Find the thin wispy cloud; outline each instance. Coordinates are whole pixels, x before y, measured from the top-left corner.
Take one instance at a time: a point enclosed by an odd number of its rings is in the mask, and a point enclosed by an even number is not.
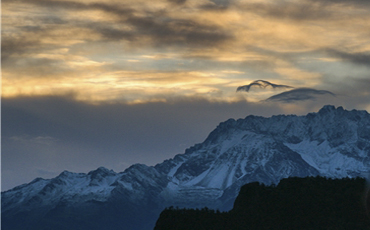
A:
[[[261,88],[272,87],[273,89],[278,88],[294,88],[294,87],[286,85],[275,84],[265,80],[257,80],[247,85],[239,86],[236,91],[236,92],[243,91],[250,92],[248,91],[252,88],[250,87],[257,87]]]
[[[370,6],[370,2],[366,0],[353,0],[349,1],[345,0],[327,0],[323,1],[319,0],[306,0],[306,2],[316,2],[328,5],[329,4],[335,4],[348,5],[357,6],[355,5],[360,5],[361,7],[366,6]]]

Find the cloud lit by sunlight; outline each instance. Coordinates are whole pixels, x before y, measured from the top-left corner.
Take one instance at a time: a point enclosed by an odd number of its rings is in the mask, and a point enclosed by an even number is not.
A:
[[[330,79],[347,76],[357,79],[366,79],[370,75],[358,68],[370,68],[370,45],[367,32],[370,28],[368,11],[370,6],[359,1],[348,2],[332,1],[323,2],[310,0],[288,1],[229,1],[189,0],[178,3],[166,0],[144,1],[127,1],[123,3],[110,0],[98,1],[68,1],[24,0],[16,1],[4,0],[2,6],[2,81],[2,97],[54,95],[74,95],[75,99],[93,102],[100,101],[120,101],[129,103],[162,100],[172,97],[200,96],[210,100],[225,101],[240,100],[241,95],[235,95],[235,87],[257,79],[265,79],[296,87],[326,88]],[[249,101],[258,101],[281,92],[256,90],[251,94],[242,96]],[[331,81],[337,92],[346,90],[344,82]],[[369,93],[364,87],[355,94],[362,98],[361,93]],[[337,65],[343,66],[339,72]]]

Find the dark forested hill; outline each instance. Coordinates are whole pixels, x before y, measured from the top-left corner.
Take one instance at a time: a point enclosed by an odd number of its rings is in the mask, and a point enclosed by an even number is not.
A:
[[[242,187],[231,211],[227,212],[219,212],[205,208],[200,210],[194,209],[179,209],[171,207],[164,210],[161,214],[155,226],[155,230],[194,229],[200,230],[205,229],[285,229],[357,229],[370,229],[370,218],[367,213],[367,208],[369,204],[367,200],[367,189],[366,180],[362,178],[350,179],[346,178],[342,179],[329,179],[321,177],[308,177],[306,178],[292,178],[284,179],[276,186],[266,186],[257,182],[247,184]]]

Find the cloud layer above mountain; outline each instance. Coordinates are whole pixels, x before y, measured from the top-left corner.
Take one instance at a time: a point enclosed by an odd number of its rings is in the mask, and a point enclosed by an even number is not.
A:
[[[331,92],[324,90],[319,90],[308,88],[298,88],[269,97],[266,101],[271,101],[289,103],[302,101],[309,100],[315,100],[319,96],[329,95],[335,97],[335,94]]]
[[[312,100],[316,100],[320,96],[326,95],[335,96],[335,94],[329,91],[325,90],[318,90],[310,88],[297,88],[291,90],[274,95],[262,101],[269,102],[276,102],[291,103],[295,103],[301,101]],[[286,85],[275,84],[268,81],[262,80],[257,80],[247,85],[239,86],[236,91],[237,92],[244,91],[248,92],[252,87],[256,87],[266,89],[264,88],[270,87],[273,89],[285,89],[294,88],[294,87]]]

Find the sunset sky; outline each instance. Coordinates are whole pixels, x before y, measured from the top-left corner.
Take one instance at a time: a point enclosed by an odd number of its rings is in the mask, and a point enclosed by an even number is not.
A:
[[[248,115],[303,114],[316,111],[327,103],[350,109],[370,110],[370,1],[364,0],[130,0],[69,0],[2,0],[2,60],[2,191],[39,177],[52,178],[64,170],[84,173],[102,166],[119,172],[135,163],[154,165],[183,152],[187,148],[204,140],[219,123],[230,118],[243,118]],[[247,85],[238,92],[237,87]]]

